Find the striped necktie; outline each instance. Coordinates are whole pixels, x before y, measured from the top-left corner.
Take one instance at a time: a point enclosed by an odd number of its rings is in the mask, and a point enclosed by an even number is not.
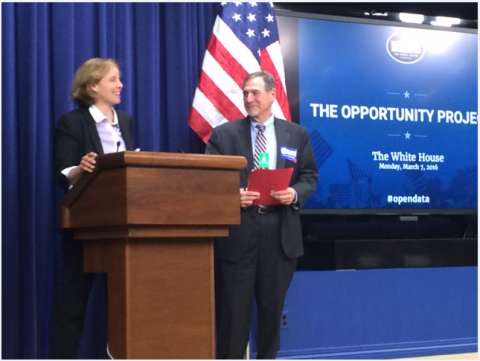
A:
[[[267,143],[264,131],[265,129],[265,125],[261,124],[259,124],[255,127],[259,129],[258,130],[255,142],[254,164],[254,169],[258,169],[259,167],[259,157],[260,153],[266,153],[267,147]]]

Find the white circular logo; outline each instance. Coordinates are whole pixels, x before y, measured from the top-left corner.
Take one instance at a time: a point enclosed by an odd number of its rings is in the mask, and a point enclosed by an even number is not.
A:
[[[392,34],[388,39],[386,45],[387,51],[392,58],[397,61],[404,64],[412,64],[417,62],[422,59],[425,52],[425,49],[422,43],[417,39],[412,36],[405,35],[399,34]]]

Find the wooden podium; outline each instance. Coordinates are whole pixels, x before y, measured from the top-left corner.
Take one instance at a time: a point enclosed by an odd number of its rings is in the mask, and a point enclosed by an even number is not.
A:
[[[62,227],[74,229],[75,239],[84,243],[84,272],[107,272],[108,304],[108,336],[110,354],[116,359],[215,359],[213,237],[228,235],[228,226],[240,223],[239,186],[239,170],[247,166],[245,157],[127,151],[99,156],[94,173],[84,175],[69,192],[62,202]]]

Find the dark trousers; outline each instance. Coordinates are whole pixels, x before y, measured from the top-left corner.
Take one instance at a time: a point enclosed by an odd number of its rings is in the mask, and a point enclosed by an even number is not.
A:
[[[229,262],[217,259],[215,274],[217,343],[216,354],[217,359],[240,359],[244,358],[252,320],[253,302],[255,298],[257,309],[258,324],[257,333],[257,359],[275,359],[280,341],[280,327],[282,310],[286,294],[295,270],[298,258],[290,259],[284,255],[280,240],[280,232],[281,212],[276,213],[260,214],[241,227],[255,227],[255,238],[254,246],[237,262]]]
[[[83,250],[81,242],[73,240],[73,233],[69,231],[64,232],[61,242],[61,265],[59,268],[60,275],[58,296],[53,310],[53,315],[49,338],[49,358],[54,359],[72,359],[76,358],[77,350],[82,334],[87,303],[93,281],[94,273],[83,273]]]

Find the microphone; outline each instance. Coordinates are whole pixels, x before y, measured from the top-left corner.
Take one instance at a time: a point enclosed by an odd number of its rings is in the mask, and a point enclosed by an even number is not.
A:
[[[119,142],[118,140],[116,144],[117,148],[116,152],[120,151],[119,150],[119,148],[121,144],[120,140]]]

